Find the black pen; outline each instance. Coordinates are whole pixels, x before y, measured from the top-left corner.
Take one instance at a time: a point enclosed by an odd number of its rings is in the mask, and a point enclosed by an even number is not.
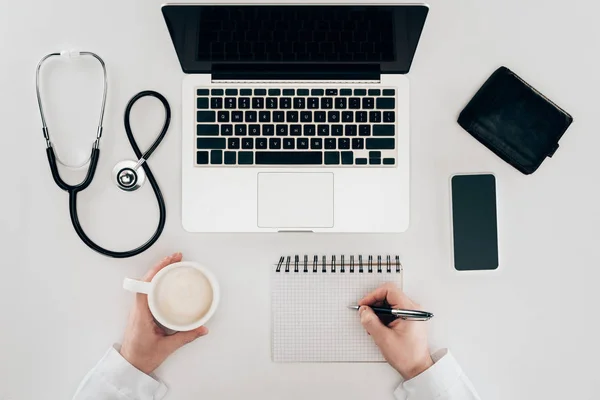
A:
[[[372,307],[368,306],[373,310],[375,314],[380,315],[390,315],[396,318],[400,318],[405,320],[418,321],[426,321],[430,319],[434,316],[433,314],[425,311],[412,310],[402,309],[396,309],[384,307]],[[356,305],[348,306],[348,309],[359,310],[360,306]]]

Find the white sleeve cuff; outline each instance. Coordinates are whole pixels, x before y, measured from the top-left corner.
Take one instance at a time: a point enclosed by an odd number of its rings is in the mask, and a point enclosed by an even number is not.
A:
[[[160,400],[166,395],[167,387],[162,383],[147,375],[136,368],[123,358],[119,352],[112,346],[87,376],[81,384],[77,393],[73,399],[105,399]]]
[[[413,378],[404,382],[398,387],[394,393],[397,400],[428,400],[435,399],[445,394],[453,388],[464,373],[448,349],[442,349],[431,355],[435,365]]]

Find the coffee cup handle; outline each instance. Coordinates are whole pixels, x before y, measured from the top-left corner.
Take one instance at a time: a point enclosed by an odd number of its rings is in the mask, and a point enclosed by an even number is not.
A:
[[[149,282],[141,281],[129,278],[125,278],[123,282],[123,288],[131,292],[138,293],[149,294],[151,287],[151,283]]]

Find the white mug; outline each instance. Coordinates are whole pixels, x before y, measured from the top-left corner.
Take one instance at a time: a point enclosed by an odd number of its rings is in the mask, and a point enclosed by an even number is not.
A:
[[[147,294],[149,308],[156,322],[166,329],[167,333],[174,333],[178,331],[189,331],[198,328],[206,323],[214,314],[218,306],[220,295],[220,289],[217,281],[214,275],[206,268],[194,262],[187,261],[183,261],[166,266],[157,273],[150,282],[141,281],[129,278],[125,278],[123,284],[123,288],[131,292]],[[208,312],[195,322],[187,325],[175,325],[162,316],[156,303],[155,290],[162,278],[170,271],[182,267],[192,267],[200,271],[207,279],[212,289],[212,302]]]

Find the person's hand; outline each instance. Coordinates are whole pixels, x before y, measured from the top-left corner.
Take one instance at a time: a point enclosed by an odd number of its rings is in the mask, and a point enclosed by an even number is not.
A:
[[[388,363],[401,374],[404,379],[409,380],[431,367],[433,363],[428,347],[426,322],[410,321],[396,319],[387,326],[383,324],[369,306],[377,306],[388,305],[393,308],[419,310],[420,306],[410,299],[393,284],[387,283],[380,287],[363,298],[359,303],[360,307],[359,312],[362,325],[371,336]]]
[[[208,333],[208,329],[203,326],[192,331],[176,333],[168,336],[155,322],[148,306],[147,295],[138,293],[133,307],[130,313],[120,353],[129,363],[144,373],[149,374],[153,371],[170,355],[181,347]],[[148,272],[142,280],[149,282],[163,268],[173,263],[180,262],[182,258],[182,253],[176,253],[165,258]]]

